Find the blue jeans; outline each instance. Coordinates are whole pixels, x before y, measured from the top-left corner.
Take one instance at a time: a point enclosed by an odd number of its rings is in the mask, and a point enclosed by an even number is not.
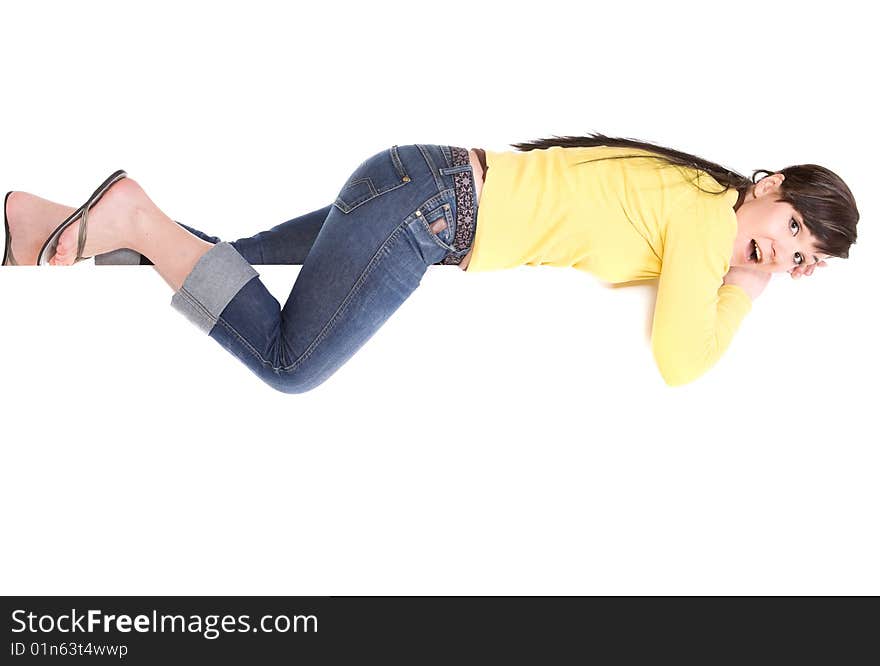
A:
[[[363,161],[347,179],[333,204],[288,221],[253,236],[228,243],[183,224],[194,235],[215,244],[199,260],[171,300],[171,305],[248,367],[269,386],[284,393],[302,393],[320,385],[358,351],[418,287],[427,268],[440,262],[450,252],[463,257],[470,248],[453,247],[457,216],[453,173],[470,172],[473,201],[477,201],[471,165],[452,166],[450,146],[413,144],[387,148]],[[303,264],[283,308],[264,286],[252,264]],[[446,227],[434,233],[430,225],[444,218]]]

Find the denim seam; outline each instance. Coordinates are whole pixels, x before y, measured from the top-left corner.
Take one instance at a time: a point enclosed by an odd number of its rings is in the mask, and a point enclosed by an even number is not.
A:
[[[422,154],[431,172],[438,190],[446,189],[443,178],[438,171],[437,167],[424,146],[420,144],[416,144],[419,150]]]
[[[426,218],[430,216],[437,210],[447,204],[454,204],[454,188],[447,188],[430,197],[421,204],[416,210],[423,211],[423,214],[415,217],[419,220],[434,242],[447,252],[460,253],[453,245],[447,244],[431,230]],[[443,214],[448,226],[454,237],[456,222],[450,208],[444,210]],[[412,224],[414,215],[411,213],[407,218],[407,224]],[[424,209],[428,209],[426,213]]]
[[[445,160],[447,167],[452,166],[453,160],[451,147],[447,144],[443,144],[441,147],[441,152]]]
[[[216,322],[221,325],[243,344],[253,355],[257,357],[262,364],[268,366],[273,370],[278,370],[272,363],[264,359],[260,352],[256,349],[236,330],[220,316]]]
[[[458,249],[442,240],[436,232],[432,231],[430,226],[423,216],[418,217],[422,225],[434,242],[445,251],[455,253],[459,252]],[[438,219],[443,219],[446,221],[448,229],[454,229],[454,227],[449,223],[452,218],[451,212],[444,210],[442,214]]]
[[[217,243],[200,257],[173,296],[171,304],[205,332],[210,333],[223,310],[250,280],[259,275],[231,243]]]
[[[347,215],[362,205],[372,201],[381,196],[401,187],[408,185],[411,181],[401,181],[401,182],[382,190],[377,189],[369,177],[365,177],[351,183],[369,182],[370,190],[370,196],[354,204],[349,204],[342,196],[342,192],[350,188],[348,186],[344,187],[333,203],[334,206],[343,213]]]
[[[206,317],[209,321],[213,322],[213,325],[216,325],[217,319],[211,313],[198,299],[185,288],[181,287],[177,293],[183,297],[186,301]]]
[[[396,169],[401,179],[409,178],[406,168],[399,155],[399,146],[395,144],[389,149],[389,153]]]
[[[375,254],[337,310],[316,338],[299,358],[290,365],[282,368],[286,371],[294,369],[310,356],[318,345],[329,333],[335,326],[335,324],[364,284],[368,276],[384,257],[388,256],[387,247],[392,240],[403,230],[405,222],[401,222],[389,236]]]
[[[373,196],[377,196],[379,193],[373,182],[371,177],[366,176],[350,181],[346,187],[346,188],[351,187],[357,184],[362,183],[367,183],[369,187],[370,191]]]
[[[349,214],[358,207],[375,199],[380,196],[398,188],[406,185],[412,181],[398,153],[398,146],[396,145],[381,152],[389,155],[394,168],[398,175],[400,182],[381,190],[376,186],[371,177],[365,176],[346,183],[338,194],[332,205],[345,214]],[[356,204],[349,203],[342,194],[358,183],[367,183],[371,195]]]
[[[287,372],[294,369],[309,357],[317,346],[327,335],[332,329],[342,313],[357,294],[368,276],[379,262],[379,260],[388,254],[385,250],[389,244],[405,226],[405,220],[389,235],[373,256],[339,307],[315,339],[300,356],[292,364],[277,366],[264,358],[261,353],[257,350],[245,339],[221,316],[216,320],[245,345],[259,360],[263,365],[268,366],[274,373]]]
[[[207,318],[216,323],[217,319],[196,297],[195,294],[191,293],[186,287],[181,287],[178,292],[188,302],[203,313]]]

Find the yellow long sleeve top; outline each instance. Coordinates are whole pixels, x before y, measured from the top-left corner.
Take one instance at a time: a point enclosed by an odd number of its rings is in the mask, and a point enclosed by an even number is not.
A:
[[[467,273],[517,267],[521,265],[572,267],[612,283],[659,278],[652,330],[652,352],[663,379],[670,387],[685,384],[704,374],[726,350],[745,315],[752,309],[751,298],[740,286],[722,284],[729,267],[737,228],[734,206],[739,195],[733,187],[723,194],[707,194],[724,188],[704,171],[673,166],[655,158],[640,157],[604,160],[581,164],[575,162],[618,155],[651,155],[644,149],[599,146],[500,152],[486,150],[487,171],[478,205],[476,234]]]

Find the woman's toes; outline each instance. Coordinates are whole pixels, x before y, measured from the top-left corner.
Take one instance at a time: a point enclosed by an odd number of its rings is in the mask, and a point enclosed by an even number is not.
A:
[[[56,248],[55,263],[65,265],[70,263],[73,258],[73,254],[76,239],[73,234],[78,230],[79,223],[75,223],[66,229],[59,238],[58,243]]]
[[[63,231],[59,238],[57,248],[57,252],[61,254],[66,254],[72,245],[72,241],[71,232],[73,229],[73,224]]]

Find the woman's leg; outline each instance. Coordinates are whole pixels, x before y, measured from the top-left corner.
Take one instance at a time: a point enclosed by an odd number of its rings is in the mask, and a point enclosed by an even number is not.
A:
[[[249,263],[255,265],[301,265],[308,254],[331,208],[330,205],[279,224],[268,230],[259,232],[253,236],[239,239],[234,242],[238,250]],[[127,252],[118,251],[96,256],[95,263],[99,265],[130,264],[153,265],[149,258],[133,251]],[[175,222],[194,235],[214,245],[222,241],[219,237],[212,236],[180,222]]]
[[[249,237],[235,241],[245,259],[253,264],[302,264],[332,206],[328,206],[292,219]],[[7,210],[14,239],[15,255],[22,265],[35,265],[36,256],[43,242],[59,223],[75,211],[74,207],[66,206],[29,193],[16,191],[7,201]],[[149,259],[130,249],[119,249],[111,252],[95,255],[96,265],[142,264],[151,265]],[[221,242],[220,238],[178,222],[185,229],[194,235],[213,244]]]
[[[87,255],[127,246],[148,257],[175,293],[170,304],[247,366],[259,378],[282,393],[302,393],[319,385],[344,364],[381,326],[418,286],[426,269],[452,251],[462,255],[468,250],[449,246],[455,230],[454,172],[471,169],[468,165],[453,168],[448,147],[407,145],[384,150],[363,162],[349,178],[329,212],[305,260],[284,307],[271,295],[235,243],[212,243],[194,235],[163,213],[131,179],[124,179],[112,187],[90,215]],[[71,227],[59,242],[61,262],[72,261],[78,224]]]

